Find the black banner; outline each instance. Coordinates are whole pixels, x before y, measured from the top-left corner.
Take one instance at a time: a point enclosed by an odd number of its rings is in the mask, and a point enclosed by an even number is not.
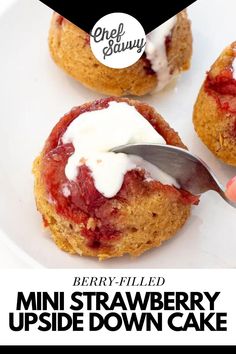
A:
[[[136,2],[134,6],[133,3],[126,1],[122,3],[122,1],[111,1],[108,3],[101,1],[92,3],[89,1],[84,1],[82,5],[80,0],[39,0],[85,31],[89,33],[95,24],[99,19],[107,14],[114,12],[122,12],[130,14],[138,20],[142,25],[146,33],[148,33],[173,16],[197,0],[166,0],[160,4],[160,9],[158,9],[159,0],[154,6],[154,2]]]

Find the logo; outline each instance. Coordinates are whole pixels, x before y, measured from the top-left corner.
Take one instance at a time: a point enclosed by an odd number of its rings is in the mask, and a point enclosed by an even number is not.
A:
[[[146,41],[146,37],[145,32],[141,24],[133,17],[124,13],[111,13],[101,18],[94,26],[90,34],[90,41],[91,49],[95,57],[103,64],[109,67],[119,69],[131,66],[133,64],[141,57],[145,49]]]

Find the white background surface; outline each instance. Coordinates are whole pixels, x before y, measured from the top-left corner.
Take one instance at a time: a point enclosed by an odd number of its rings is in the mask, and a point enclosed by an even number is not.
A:
[[[152,268],[186,267],[221,268],[236,267],[236,237],[235,210],[229,206],[215,193],[208,193],[202,197],[200,205],[193,208],[192,216],[178,235],[158,249],[153,250],[136,259],[125,257],[100,263],[94,259],[74,257],[62,252],[56,247],[42,228],[40,217],[36,210],[32,191],[33,179],[31,173],[32,161],[39,152],[45,139],[59,118],[72,107],[102,96],[86,89],[65,74],[54,64],[49,55],[47,43],[48,30],[50,19],[50,10],[37,0],[22,0],[0,17],[0,31],[1,59],[3,63],[0,67],[1,86],[0,127],[1,136],[0,143],[0,150],[5,152],[0,157],[1,172],[0,177],[1,194],[0,203],[0,225],[5,235],[6,242],[10,239],[33,258],[46,267],[75,268]],[[188,9],[191,17],[194,40],[194,51],[191,69],[180,77],[176,83],[157,96],[146,96],[143,100],[155,106],[158,110],[180,134],[187,146],[210,165],[223,183],[236,174],[236,169],[226,166],[213,157],[196,136],[191,122],[192,108],[206,71],[225,46],[236,39],[235,22],[236,2],[232,0],[199,0]],[[0,267],[20,267],[24,264],[0,242]],[[224,17],[226,23],[221,23]],[[28,259],[25,254],[22,259]],[[1,0],[0,10],[3,4]]]
[[[2,241],[1,237],[0,240],[0,268],[19,268],[19,267],[23,268],[28,268],[29,266],[28,262],[26,263],[23,258],[18,256],[17,251],[15,252],[9,248],[9,245]],[[0,3],[0,16],[5,12],[16,0],[1,0]]]

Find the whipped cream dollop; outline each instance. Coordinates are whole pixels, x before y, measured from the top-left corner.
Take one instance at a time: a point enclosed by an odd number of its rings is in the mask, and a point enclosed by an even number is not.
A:
[[[63,144],[72,143],[74,147],[74,152],[69,158],[65,170],[66,177],[70,180],[76,180],[79,172],[78,167],[84,164],[90,169],[96,189],[106,197],[110,198],[116,195],[122,186],[125,174],[132,169],[145,169],[147,180],[157,180],[164,184],[178,186],[177,182],[171,177],[150,163],[137,156],[111,152],[112,148],[125,144],[140,143],[165,143],[164,139],[160,136],[152,126],[134,107],[124,102],[118,102],[112,101],[107,108],[101,109],[94,111],[84,112],[69,125],[62,138]]]
[[[162,90],[171,80],[175,76],[170,74],[169,66],[166,49],[166,38],[171,35],[172,30],[175,25],[177,20],[177,16],[174,16],[151,32],[147,36],[147,41],[145,49],[146,56],[149,60],[151,64],[152,69],[157,73],[158,77],[158,83],[156,91]]]

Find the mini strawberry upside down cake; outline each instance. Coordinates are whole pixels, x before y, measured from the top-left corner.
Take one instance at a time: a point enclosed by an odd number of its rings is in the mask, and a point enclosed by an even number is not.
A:
[[[193,120],[196,132],[205,144],[213,153],[215,155],[229,165],[236,166],[236,42],[234,42],[222,52],[220,56],[212,66],[202,86],[195,104],[193,116]]]
[[[179,136],[152,107],[140,102],[123,98],[106,98],[74,108],[59,121],[52,131],[45,144],[43,151],[34,163],[33,172],[35,176],[35,194],[38,211],[42,214],[45,226],[49,228],[52,236],[57,245],[65,251],[82,255],[98,257],[100,260],[125,254],[138,256],[146,250],[161,245],[163,241],[172,237],[184,224],[190,214],[191,204],[198,204],[198,198],[179,188],[178,184],[173,178],[141,158],[137,156],[115,153],[110,151],[113,147],[129,143],[147,142],[154,143],[164,143],[185,148]]]

